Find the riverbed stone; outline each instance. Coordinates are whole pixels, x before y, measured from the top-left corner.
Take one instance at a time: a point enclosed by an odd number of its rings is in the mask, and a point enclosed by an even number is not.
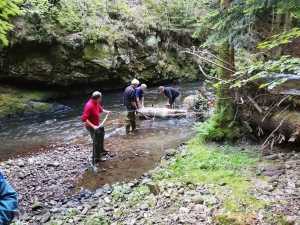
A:
[[[201,195],[197,195],[193,197],[192,200],[195,204],[203,204],[204,203],[204,199]]]

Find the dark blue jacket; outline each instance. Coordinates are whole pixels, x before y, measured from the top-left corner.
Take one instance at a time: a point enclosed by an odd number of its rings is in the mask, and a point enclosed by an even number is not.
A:
[[[0,224],[3,225],[9,224],[13,219],[15,215],[15,214],[18,210],[18,199],[17,194],[16,192],[4,178],[0,171]]]
[[[164,94],[168,97],[169,101],[169,104],[172,105],[177,97],[180,95],[180,92],[176,89],[172,87],[165,87],[164,90]]]
[[[131,86],[129,86],[125,89],[124,96],[124,107],[125,105],[127,109],[131,109],[135,110],[131,103],[132,102],[136,102],[136,93],[134,87],[130,85]]]
[[[141,101],[142,97],[144,97],[144,91],[140,88],[142,87],[139,87],[135,89],[136,91],[136,98],[139,98]]]

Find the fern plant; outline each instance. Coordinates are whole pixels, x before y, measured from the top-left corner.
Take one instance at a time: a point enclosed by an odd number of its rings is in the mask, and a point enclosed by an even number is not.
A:
[[[7,38],[6,37],[6,33],[14,27],[12,24],[8,22],[10,16],[15,16],[22,15],[25,13],[19,8],[18,4],[22,3],[22,0],[1,0],[0,3],[0,48],[1,46],[1,42],[4,46],[8,45],[9,42]]]

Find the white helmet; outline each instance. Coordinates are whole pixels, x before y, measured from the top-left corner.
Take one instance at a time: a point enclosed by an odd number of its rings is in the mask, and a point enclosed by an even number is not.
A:
[[[136,79],[133,79],[131,82],[132,85],[138,85],[139,83],[140,82]]]

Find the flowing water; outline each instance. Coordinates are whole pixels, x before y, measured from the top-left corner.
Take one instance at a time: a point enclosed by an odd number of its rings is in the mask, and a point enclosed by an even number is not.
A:
[[[184,118],[178,119],[153,119],[147,120],[141,119],[137,119],[137,124],[140,130],[131,136],[125,135],[125,123],[126,113],[123,106],[123,91],[102,92],[103,96],[101,103],[104,109],[113,111],[114,113],[109,115],[105,123],[105,146],[119,157],[118,160],[109,160],[100,166],[114,170],[106,172],[107,176],[96,179],[91,170],[88,171],[84,181],[92,189],[99,186],[99,182],[110,183],[117,180],[121,177],[128,179],[135,178],[153,167],[165,153],[164,150],[170,148],[175,148],[180,144],[190,139],[196,133],[192,128],[193,122]],[[74,144],[79,143],[91,146],[91,140],[81,121],[81,117],[84,106],[91,96],[84,95],[59,102],[67,106],[64,110],[53,113],[42,114],[27,118],[3,121],[0,124],[0,137],[1,141],[0,150],[0,161],[16,156],[38,151],[55,145]],[[145,92],[145,106],[164,107],[168,99],[162,94],[158,92],[158,87],[150,87]],[[187,83],[174,86],[179,89],[182,95],[182,101],[187,95],[195,94],[199,83]],[[101,114],[101,119],[104,119],[105,115]]]

